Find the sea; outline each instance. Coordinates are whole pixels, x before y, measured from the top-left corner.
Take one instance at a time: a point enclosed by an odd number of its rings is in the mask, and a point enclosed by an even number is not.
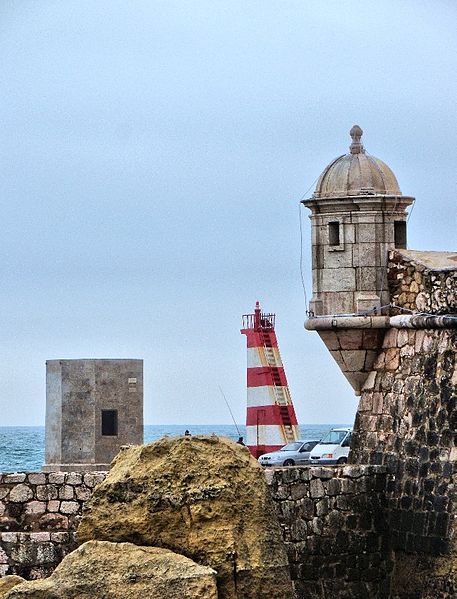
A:
[[[44,462],[44,440],[45,430],[44,426],[9,426],[0,428],[0,473],[19,472],[31,472],[40,470]],[[209,435],[213,434],[230,438],[236,441],[240,435],[246,439],[245,426],[225,425],[189,425],[144,425],[144,442],[149,443],[166,435],[171,436],[183,435],[186,429],[192,434],[199,435]],[[301,439],[320,439],[329,429],[339,426],[352,426],[347,424],[315,424],[300,426]]]

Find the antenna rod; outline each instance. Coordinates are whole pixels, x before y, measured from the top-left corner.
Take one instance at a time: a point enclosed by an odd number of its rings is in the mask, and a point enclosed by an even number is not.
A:
[[[233,415],[232,411],[225,395],[220,385],[218,386],[221,394],[225,402],[230,413],[232,419],[237,431],[239,437],[241,437],[241,434]]]

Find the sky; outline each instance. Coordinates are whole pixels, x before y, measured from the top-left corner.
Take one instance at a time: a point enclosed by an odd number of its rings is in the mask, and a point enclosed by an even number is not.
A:
[[[0,305],[3,356],[0,361],[0,425],[44,425],[46,360],[80,358],[144,358],[146,424],[231,423],[230,415],[218,388],[222,387],[237,421],[244,423],[246,405],[246,338],[240,334],[241,314],[252,312],[256,299],[277,318],[277,335],[299,423],[351,423],[358,400],[317,335],[303,329],[306,308],[300,276],[299,199],[311,196],[317,177],[332,159],[348,151],[350,127],[360,124],[366,151],[387,163],[396,175],[403,193],[417,198],[407,229],[410,249],[456,251],[456,194],[457,3],[453,0],[353,0],[123,0],[2,0],[0,7],[0,189],[1,222]],[[304,285],[311,296],[310,231],[307,210],[302,208]]]

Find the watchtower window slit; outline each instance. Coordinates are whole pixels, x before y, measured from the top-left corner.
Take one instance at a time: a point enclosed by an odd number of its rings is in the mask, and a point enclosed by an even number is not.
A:
[[[407,238],[406,221],[394,221],[394,238],[395,248],[402,249],[407,249]]]
[[[340,241],[340,222],[338,221],[332,221],[328,223],[329,243],[329,245],[334,246],[339,246],[341,242]]]

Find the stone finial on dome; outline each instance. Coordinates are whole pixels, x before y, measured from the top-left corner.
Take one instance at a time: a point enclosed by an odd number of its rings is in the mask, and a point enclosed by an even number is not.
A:
[[[357,154],[366,152],[360,140],[363,134],[363,130],[358,125],[354,125],[350,131],[350,135],[353,141],[350,146],[350,150],[351,154]]]
[[[349,153],[338,157],[329,164],[319,177],[313,197],[315,199],[332,199],[353,196],[367,195],[400,196],[401,192],[394,174],[386,164],[377,158],[365,152],[361,139],[363,132],[359,125],[354,125],[350,131],[352,142]]]

